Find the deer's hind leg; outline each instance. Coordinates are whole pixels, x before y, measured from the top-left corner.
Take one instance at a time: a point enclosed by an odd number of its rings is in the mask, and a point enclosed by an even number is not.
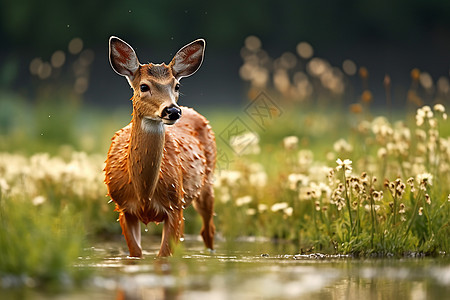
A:
[[[214,248],[214,242],[215,226],[213,221],[214,211],[214,196],[213,185],[209,184],[205,185],[199,197],[195,201],[194,199],[193,205],[196,210],[201,216],[203,221],[203,225],[200,233],[204,241],[205,246],[212,251]]]

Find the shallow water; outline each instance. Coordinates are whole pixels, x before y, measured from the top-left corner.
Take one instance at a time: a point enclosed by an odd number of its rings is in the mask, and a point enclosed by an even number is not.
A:
[[[235,242],[231,244],[223,242],[218,243],[216,253],[210,253],[204,250],[202,242],[194,237],[188,237],[174,257],[167,259],[157,259],[158,242],[144,238],[148,241],[143,244],[145,259],[133,259],[127,258],[123,241],[100,243],[88,251],[90,254],[80,258],[79,267],[93,269],[95,275],[86,282],[84,289],[55,294],[50,294],[32,290],[26,292],[26,298],[39,299],[49,298],[60,299],[231,299],[419,299],[450,299],[450,262],[449,258],[358,259],[344,256],[296,255],[294,245],[286,244],[274,244],[268,241],[260,241],[248,239]],[[15,295],[11,291],[7,294]]]

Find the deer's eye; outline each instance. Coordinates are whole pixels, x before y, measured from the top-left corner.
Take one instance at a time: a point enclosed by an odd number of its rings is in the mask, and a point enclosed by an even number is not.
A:
[[[175,86],[175,91],[179,91],[180,87],[180,85],[178,82]]]
[[[146,84],[141,84],[140,87],[140,91],[142,92],[146,92],[150,90],[149,86]]]

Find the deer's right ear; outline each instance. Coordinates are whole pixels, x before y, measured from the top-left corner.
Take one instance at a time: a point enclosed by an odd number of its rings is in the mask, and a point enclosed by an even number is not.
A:
[[[132,47],[124,41],[112,35],[109,40],[109,55],[110,63],[115,72],[117,72],[119,75],[126,76],[130,83],[133,80],[137,70],[139,69],[139,62],[136,54]]]

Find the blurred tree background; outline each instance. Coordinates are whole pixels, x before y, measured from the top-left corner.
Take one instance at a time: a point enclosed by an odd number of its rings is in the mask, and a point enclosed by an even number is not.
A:
[[[184,93],[187,97],[188,105],[196,103],[225,105],[242,102],[243,96],[243,85],[238,75],[239,66],[243,63],[239,52],[247,35],[256,35],[261,39],[264,48],[274,57],[285,51],[294,51],[299,41],[307,41],[314,47],[315,55],[328,59],[332,64],[339,66],[349,57],[359,65],[368,67],[372,88],[381,87],[384,75],[389,72],[394,83],[408,84],[410,70],[415,67],[427,69],[433,77],[448,76],[450,63],[450,2],[442,0],[419,0],[373,1],[369,0],[317,1],[243,1],[231,0],[224,2],[202,1],[93,1],[89,0],[61,1],[2,0],[0,7],[0,40],[0,86],[2,90],[14,91],[31,100],[37,97],[35,91],[52,82],[60,84],[63,77],[68,86],[75,86],[80,73],[79,63],[89,69],[82,81],[78,82],[79,93],[84,101],[96,105],[126,104],[131,94],[126,87],[126,82],[109,69],[107,54],[107,43],[110,35],[116,35],[128,41],[136,50],[142,62],[169,62],[175,51],[185,44],[199,37],[207,39],[206,61],[196,80],[185,79]],[[52,56],[59,50],[67,69],[52,65]],[[80,51],[70,51],[67,45],[77,37],[82,43]],[[44,76],[33,76],[31,62],[37,58],[35,69],[44,66]],[[91,49],[86,53],[81,50]]]

